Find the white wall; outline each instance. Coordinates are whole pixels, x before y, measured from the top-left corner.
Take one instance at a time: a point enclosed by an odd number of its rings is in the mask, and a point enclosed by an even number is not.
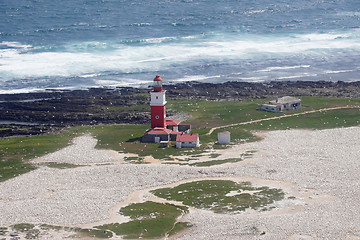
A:
[[[218,133],[218,144],[230,144],[230,133]]]
[[[153,106],[164,106],[166,103],[165,95],[165,91],[161,92],[150,92],[151,98],[150,105]]]

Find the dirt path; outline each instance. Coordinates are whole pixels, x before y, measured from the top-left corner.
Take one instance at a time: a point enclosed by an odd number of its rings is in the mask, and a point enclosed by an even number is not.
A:
[[[215,127],[210,129],[210,131],[206,134],[204,135],[209,135],[213,133],[214,130],[222,128],[240,125],[245,125],[255,123],[272,120],[295,116],[304,115],[306,114],[318,112],[335,110],[349,108],[360,108],[359,106],[351,106],[347,105],[347,106],[334,107],[330,108],[326,108],[298,113],[282,115],[282,116],[273,117],[262,119],[254,120],[245,122],[237,123]]]

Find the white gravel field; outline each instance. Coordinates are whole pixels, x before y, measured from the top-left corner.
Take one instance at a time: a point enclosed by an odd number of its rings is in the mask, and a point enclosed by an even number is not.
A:
[[[69,226],[88,226],[108,219],[111,214],[110,210],[124,201],[134,192],[191,179],[215,178],[251,179],[254,184],[282,185],[288,196],[295,196],[297,200],[286,200],[275,204],[275,210],[267,212],[247,212],[239,214],[215,214],[209,211],[193,209],[184,218],[195,225],[173,239],[331,239],[360,239],[360,127],[353,127],[326,130],[291,130],[260,133],[265,137],[262,141],[234,146],[230,149],[218,151],[227,157],[236,157],[248,150],[256,150],[253,157],[242,162],[202,168],[176,165],[152,164],[128,164],[123,161],[124,154],[94,149],[96,142],[91,136],[87,135],[74,139],[74,144],[59,151],[34,160],[36,162],[63,162],[89,166],[65,169],[56,169],[43,166],[34,171],[0,183],[0,227],[20,223],[42,223]],[[97,165],[97,163],[109,163],[109,165]]]

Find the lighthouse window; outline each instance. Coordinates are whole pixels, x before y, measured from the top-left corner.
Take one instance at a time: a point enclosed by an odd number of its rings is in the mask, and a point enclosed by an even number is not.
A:
[[[158,96],[156,96],[156,99],[158,99]]]
[[[158,119],[159,119],[159,115],[156,115],[155,118]]]

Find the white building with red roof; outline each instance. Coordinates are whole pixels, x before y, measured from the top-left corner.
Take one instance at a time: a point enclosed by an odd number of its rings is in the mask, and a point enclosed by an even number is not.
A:
[[[198,147],[200,146],[199,141],[199,135],[194,133],[188,134],[183,133],[183,134],[178,135],[176,141],[176,148],[185,148],[190,147],[188,148]]]

